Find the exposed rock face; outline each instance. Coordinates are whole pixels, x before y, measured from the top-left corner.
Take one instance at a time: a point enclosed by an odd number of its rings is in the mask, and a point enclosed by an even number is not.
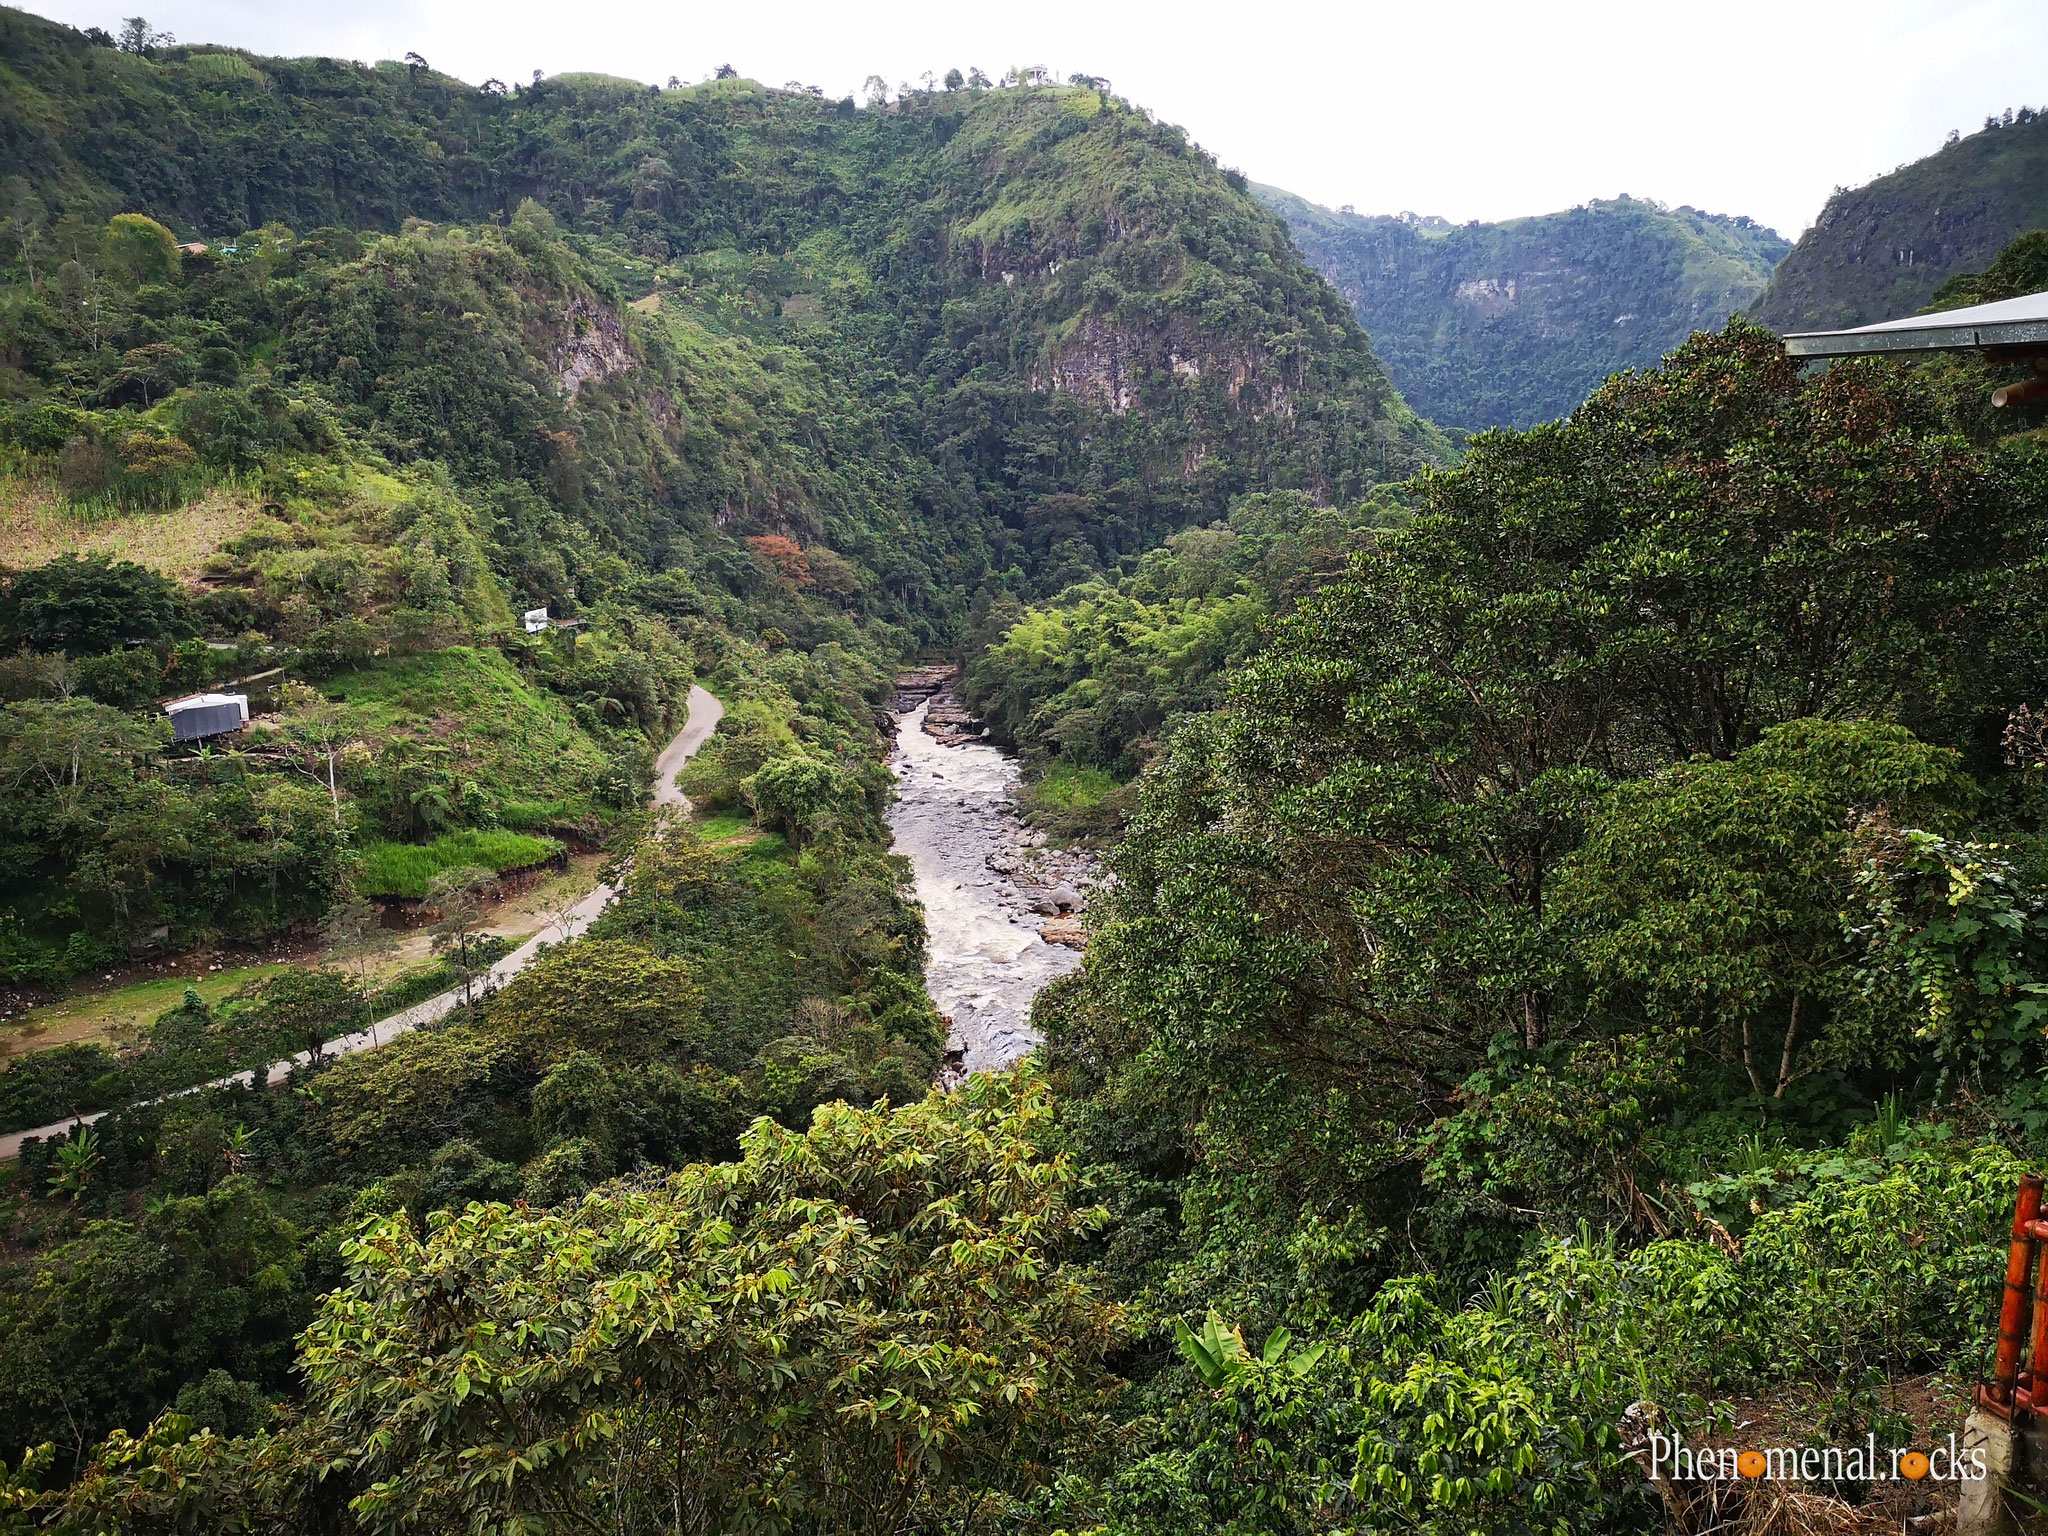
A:
[[[1224,398],[1253,420],[1293,418],[1292,395],[1284,383],[1270,377],[1250,351],[1205,344],[1203,338],[1148,332],[1091,317],[1049,359],[1032,366],[1027,381],[1031,389],[1072,394],[1118,416],[1143,407],[1146,388],[1165,385],[1176,391],[1198,388],[1205,379],[1221,383]]]
[[[923,729],[926,733],[947,746],[981,739],[986,733],[986,727],[958,702],[957,698],[948,690],[933,697],[924,719]]]
[[[573,399],[587,383],[599,383],[628,372],[638,365],[616,311],[580,297],[572,301],[563,314],[567,337],[557,348],[553,362],[557,387]]]
[[[948,688],[957,676],[958,668],[950,663],[941,663],[913,668],[898,674],[895,680],[896,706],[899,711],[908,712],[921,702]]]
[[[1482,277],[1459,282],[1454,292],[1456,299],[1468,305],[1477,313],[1488,318],[1506,313],[1514,305],[1517,291],[1517,280],[1512,277],[1504,278]]]

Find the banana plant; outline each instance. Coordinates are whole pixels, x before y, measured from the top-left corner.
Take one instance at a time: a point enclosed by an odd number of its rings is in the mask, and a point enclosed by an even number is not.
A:
[[[1322,1357],[1327,1346],[1319,1344],[1288,1355],[1293,1339],[1290,1331],[1281,1325],[1270,1332],[1257,1358],[1251,1356],[1238,1328],[1226,1325],[1218,1313],[1211,1308],[1199,1335],[1177,1318],[1175,1325],[1177,1346],[1210,1387],[1219,1390],[1239,1384],[1245,1377],[1267,1371],[1283,1371],[1288,1378],[1298,1379],[1306,1375]]]
[[[55,1156],[57,1171],[50,1181],[50,1192],[54,1195],[67,1197],[75,1204],[91,1185],[102,1159],[95,1130],[82,1126],[66,1144],[56,1149]]]

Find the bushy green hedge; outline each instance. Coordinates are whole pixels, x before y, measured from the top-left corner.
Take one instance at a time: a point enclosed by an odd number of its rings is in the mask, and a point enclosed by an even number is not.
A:
[[[536,837],[517,832],[468,830],[441,835],[427,846],[374,841],[361,848],[357,884],[366,895],[424,898],[434,877],[445,870],[462,866],[477,866],[497,872],[535,867],[563,853],[565,846],[555,839]]]

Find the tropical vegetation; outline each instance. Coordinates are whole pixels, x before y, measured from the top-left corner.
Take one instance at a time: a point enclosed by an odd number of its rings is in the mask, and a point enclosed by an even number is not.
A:
[[[2048,844],[2043,844],[2047,475],[2032,415],[1996,416],[1985,364],[1861,361],[1805,372],[1740,320],[1604,382],[1560,421],[1453,441],[1407,408],[1347,308],[1233,174],[1094,78],[960,72],[860,104],[722,75],[692,88],[573,76],[473,89],[414,61],[369,67],[73,30],[0,11],[0,102],[18,162],[0,297],[0,490],[6,515],[73,540],[0,576],[0,961],[11,998],[259,938],[320,958],[181,999],[132,1040],[16,1052],[0,1075],[5,1129],[104,1115],[25,1142],[8,1168],[0,1288],[0,1523],[24,1531],[1556,1533],[1696,1526],[1688,1492],[1644,1475],[1649,1433],[1732,1441],[1760,1417],[1818,1441],[1923,1445],[1948,1433],[1992,1338],[2012,1193],[2048,1135]],[[1039,996],[1033,1058],[950,1089],[910,867],[888,850],[887,707],[898,666],[941,657],[1027,769],[1034,815],[1102,848],[1084,966]],[[594,922],[491,988],[490,887],[575,850],[613,892]],[[697,686],[725,711],[658,813],[649,781]],[[248,697],[248,730],[179,744],[162,705],[215,688]],[[389,974],[369,964],[392,920],[427,922],[437,958]],[[1798,1497],[1907,1515],[1895,1489],[1840,1480]],[[444,1018],[377,1038],[393,1007],[451,988]],[[1974,294],[2029,280],[2027,243],[1971,278]],[[1785,1510],[1763,1492],[1724,1514],[1761,1533]]]

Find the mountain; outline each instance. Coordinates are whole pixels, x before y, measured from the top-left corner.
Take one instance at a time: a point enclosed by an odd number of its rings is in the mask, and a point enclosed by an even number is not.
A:
[[[71,1174],[60,1223],[7,1227],[0,1341],[49,1340],[34,1377],[0,1368],[0,1504],[15,1499],[19,1450],[56,1439],[72,1473],[100,1435],[181,1405],[214,1426],[255,1426],[293,1385],[293,1342],[333,1281],[354,1195],[420,1214],[513,1197],[558,1206],[619,1173],[732,1157],[748,1124],[811,1125],[819,1105],[915,1101],[934,1079],[946,1031],[923,985],[924,923],[886,832],[885,706],[895,668],[1012,606],[1118,573],[1150,547],[1262,493],[1326,517],[1453,451],[1392,389],[1343,298],[1295,252],[1283,224],[1183,134],[1081,78],[1059,86],[1032,72],[867,105],[725,77],[685,91],[584,74],[473,87],[428,69],[173,45],[132,21],[120,41],[0,9],[0,944],[0,1015],[94,973],[153,1022],[108,1041],[0,1030],[0,1131],[112,1109],[64,1148],[31,1147],[16,1187],[33,1198]],[[635,871],[604,927],[476,1013],[321,1069],[321,1109],[300,1119],[301,1094],[159,1097],[300,1050],[474,975],[493,896],[608,843]],[[654,761],[699,684],[727,710],[680,784],[700,819],[638,843]],[[176,1232],[184,1255],[104,1315],[51,1279],[125,1265],[114,1250]],[[161,702],[212,689],[244,694],[251,719],[230,742],[173,743]],[[315,942],[333,965],[271,967],[232,986],[195,956]],[[441,960],[378,958],[381,917],[435,920]],[[271,1528],[344,1528],[337,1508]]]
[[[2048,116],[2024,107],[1946,144],[1938,151],[1859,187],[1837,189],[1813,225],[1779,266],[1767,291],[1751,312],[1758,323],[1781,332],[1850,327],[1908,315],[1928,305],[1947,278],[1988,268],[2004,247],[2027,231],[2048,225]]]
[[[874,109],[734,78],[671,91],[589,74],[478,89],[416,65],[273,59],[217,47],[120,50],[19,12],[0,12],[0,129],[18,221],[45,218],[60,245],[65,221],[144,212],[186,239],[223,243],[270,224],[396,231],[409,220],[501,224],[531,198],[627,300],[680,309],[709,334],[804,357],[828,391],[851,391],[878,437],[919,462],[889,469],[958,558],[943,585],[957,591],[1014,568],[1025,580],[1050,558],[1050,583],[1151,543],[1178,524],[1221,516],[1231,494],[1282,487],[1343,499],[1447,452],[1390,388],[1344,304],[1293,252],[1283,227],[1179,130],[1085,85],[924,92]],[[818,495],[788,456],[699,504],[725,528],[805,538],[823,531]],[[670,479],[660,500],[680,507],[693,497]]]
[[[633,800],[697,660],[836,645],[871,678],[903,656],[948,645],[976,615],[1111,571],[1185,525],[1216,521],[1245,493],[1291,491],[1328,507],[1450,456],[1449,442],[1400,401],[1343,301],[1294,251],[1283,225],[1183,134],[1087,83],[937,89],[866,107],[731,77],[670,91],[591,74],[475,88],[415,63],[369,65],[94,35],[0,9],[0,198],[10,234],[0,278],[0,512],[25,538],[0,556],[0,639],[44,657],[0,682],[0,699],[81,690],[110,710],[216,681],[202,636],[253,635],[315,681],[501,638],[512,613],[538,607],[585,620],[589,665],[534,665],[594,739],[546,783],[455,767],[426,739],[433,791],[365,769],[351,812],[404,840],[507,824],[582,838]],[[346,859],[298,860],[312,885],[254,905],[215,869],[240,836],[225,823],[184,863],[140,842],[148,900],[110,888],[82,903],[64,885],[109,823],[71,821],[7,864],[4,973],[62,978],[158,928],[173,946],[203,932],[246,937],[316,915]],[[182,553],[145,555],[182,593],[70,568],[42,576],[64,516],[161,512]],[[110,583],[109,608],[146,595],[174,616],[147,633],[54,629],[32,613]],[[461,704],[419,694],[419,718],[461,719]],[[861,748],[848,745],[847,784],[863,783]],[[171,547],[138,534],[114,551]]]
[[[1467,429],[1529,425],[1568,414],[1613,371],[1651,366],[1696,329],[1715,329],[1754,298],[1789,247],[1778,235],[1746,218],[1721,216],[1624,197],[1539,217],[1455,226],[1437,217],[1367,216],[1324,208],[1276,188],[1258,187],[1260,200],[1285,218],[1300,249],[1346,296],[1403,396],[1430,420]]]

